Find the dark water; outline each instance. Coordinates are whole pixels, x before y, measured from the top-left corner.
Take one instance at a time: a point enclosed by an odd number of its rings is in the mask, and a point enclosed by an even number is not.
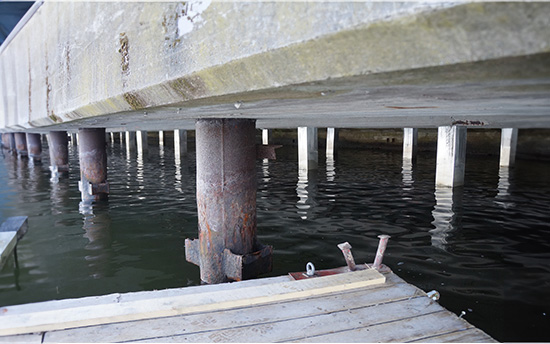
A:
[[[278,149],[278,161],[258,162],[258,230],[261,243],[274,245],[274,276],[302,270],[309,260],[319,269],[345,265],[336,244],[346,241],[351,242],[356,262],[372,262],[380,233],[392,235],[384,262],[404,279],[427,291],[435,289],[441,293],[440,304],[456,313],[465,312],[464,318],[501,341],[550,341],[550,162],[518,160],[513,170],[499,170],[497,157],[468,156],[464,187],[451,192],[434,188],[435,153],[421,153],[413,169],[403,166],[401,153],[340,149],[335,161],[327,161],[321,152],[319,169],[306,175],[298,175],[296,148]],[[176,159],[171,144],[161,148],[152,143],[145,155],[129,154],[118,142],[108,147],[111,194],[108,202],[94,205],[93,209],[79,208],[77,147],[71,147],[71,172],[56,182],[50,180],[49,161],[46,153],[40,165],[8,155],[0,163],[0,222],[10,216],[29,215],[29,232],[18,245],[18,270],[10,261],[0,273],[0,306],[64,298],[195,285],[199,283],[198,268],[185,261],[184,238],[197,236],[194,153]]]

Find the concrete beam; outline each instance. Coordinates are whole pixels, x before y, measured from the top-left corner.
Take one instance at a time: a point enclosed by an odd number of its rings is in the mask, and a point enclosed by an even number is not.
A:
[[[493,127],[550,127],[550,103],[544,81],[550,75],[548,23],[550,4],[542,2],[472,3],[396,2],[318,3],[314,2],[200,3],[155,2],[45,2],[0,54],[0,130],[38,129],[56,125],[59,130],[80,127],[124,127],[128,130],[192,126],[196,118],[219,118],[229,113],[237,118],[256,118],[261,127],[333,126],[350,127],[433,127],[451,125],[458,121]],[[194,22],[188,22],[181,14],[188,6],[194,8]],[[102,28],[97,30],[74,29],[90,27]],[[88,50],[91,41],[96,49]]]
[[[501,131],[500,161],[500,166],[505,167],[512,167],[515,163],[516,150],[517,142],[518,128],[503,128]]]
[[[299,170],[306,171],[316,169],[318,166],[318,141],[317,128],[311,127],[298,127],[298,166]]]
[[[464,183],[465,159],[466,155],[466,143],[467,131],[466,127],[458,126],[448,126],[438,128],[437,152],[436,183],[436,187],[451,187],[462,186]]]
[[[417,147],[418,129],[414,128],[404,128],[403,131],[404,136],[403,137],[403,160],[414,161],[416,157]]]

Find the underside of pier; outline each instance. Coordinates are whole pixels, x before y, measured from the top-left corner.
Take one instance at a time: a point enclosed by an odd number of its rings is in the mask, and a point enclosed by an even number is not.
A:
[[[192,1],[187,3],[129,2],[48,2],[35,4],[20,26],[0,48],[0,130],[42,132],[96,127],[111,130],[159,130],[172,128],[191,129],[198,118],[239,118],[256,119],[258,128],[295,128],[299,126],[366,128],[432,127],[459,125],[493,128],[550,128],[550,3],[417,3],[413,2],[257,3]]]

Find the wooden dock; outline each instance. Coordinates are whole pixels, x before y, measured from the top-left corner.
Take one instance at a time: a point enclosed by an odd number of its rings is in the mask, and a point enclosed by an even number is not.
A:
[[[11,255],[11,254],[15,252],[17,243],[26,233],[28,228],[28,220],[27,216],[17,216],[15,217],[10,217],[0,225],[0,270],[1,270]]]
[[[279,342],[495,342],[491,337],[445,309],[419,289],[407,283],[391,272],[381,273],[371,269],[321,277],[297,280],[286,276],[215,285],[200,286],[158,291],[120,294],[45,302],[0,308],[0,342],[62,343],[67,342]]]

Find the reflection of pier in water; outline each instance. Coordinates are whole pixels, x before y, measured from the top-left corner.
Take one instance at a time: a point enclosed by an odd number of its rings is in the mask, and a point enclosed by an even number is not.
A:
[[[435,194],[435,205],[432,213],[434,220],[432,224],[436,227],[430,230],[432,246],[445,250],[447,245],[447,238],[455,231],[459,229],[461,223],[463,207],[463,188],[458,188],[436,187]]]
[[[510,182],[511,172],[510,167],[504,166],[500,166],[499,171],[499,179],[497,188],[498,192],[495,198],[495,203],[504,208],[514,207],[516,203],[509,201],[510,191]]]
[[[317,170],[312,170],[308,171],[304,170],[298,170],[298,180],[297,184],[296,191],[298,198],[297,205],[296,203],[297,213],[301,219],[305,220],[311,217],[312,213],[315,209],[316,201],[315,199],[317,191],[317,180],[318,176],[317,174]]]
[[[86,204],[82,202],[80,204],[81,213],[83,214],[83,228],[85,232],[83,236],[90,241],[84,248],[90,253],[84,257],[87,262],[90,269],[90,276],[94,278],[99,278],[111,275],[111,261],[113,257],[112,247],[111,224],[111,218],[108,212],[108,205],[100,203],[92,204]]]

